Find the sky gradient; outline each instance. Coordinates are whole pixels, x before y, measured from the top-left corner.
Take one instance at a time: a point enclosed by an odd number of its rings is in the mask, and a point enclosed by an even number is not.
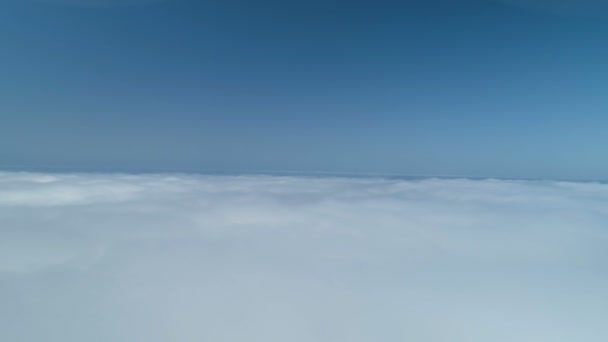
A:
[[[486,0],[440,1],[218,1],[174,1],[10,0],[0,4],[0,168],[33,170],[54,169],[85,171],[195,171],[200,172],[307,171],[548,178],[608,179],[606,93],[608,86],[608,7],[600,1]]]

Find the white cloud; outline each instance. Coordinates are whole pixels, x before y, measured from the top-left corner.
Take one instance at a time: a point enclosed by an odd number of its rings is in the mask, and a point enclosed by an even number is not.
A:
[[[605,341],[608,336],[603,320],[608,314],[607,235],[608,219],[608,184],[537,181],[461,180],[432,179],[415,181],[399,180],[253,176],[223,176],[0,173],[0,319],[4,341],[159,341],[507,341]]]

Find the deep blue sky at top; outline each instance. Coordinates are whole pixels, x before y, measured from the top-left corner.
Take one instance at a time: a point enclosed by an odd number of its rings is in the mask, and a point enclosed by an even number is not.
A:
[[[138,171],[277,171],[281,170],[558,178],[608,178],[608,7],[597,1],[502,0],[347,1],[317,0],[306,1],[208,0],[126,1],[64,0],[4,0],[0,6],[0,168]]]

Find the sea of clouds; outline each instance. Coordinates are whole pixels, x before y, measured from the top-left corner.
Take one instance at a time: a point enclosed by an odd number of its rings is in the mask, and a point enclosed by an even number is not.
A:
[[[0,340],[15,342],[141,342],[225,342],[240,341],[279,342],[370,341],[481,342],[608,341],[608,184],[567,182],[447,179],[405,180],[388,179],[258,176],[60,174],[0,173]]]

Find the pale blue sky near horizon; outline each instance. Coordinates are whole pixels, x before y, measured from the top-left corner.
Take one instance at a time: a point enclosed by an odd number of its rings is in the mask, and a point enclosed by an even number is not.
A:
[[[287,171],[587,179],[608,179],[608,122],[606,94],[608,87],[608,5],[605,1],[493,0],[368,1],[247,1],[135,0],[128,4],[120,0],[8,0],[0,3],[0,169],[40,170],[44,169],[118,171],[223,171],[232,172]]]

